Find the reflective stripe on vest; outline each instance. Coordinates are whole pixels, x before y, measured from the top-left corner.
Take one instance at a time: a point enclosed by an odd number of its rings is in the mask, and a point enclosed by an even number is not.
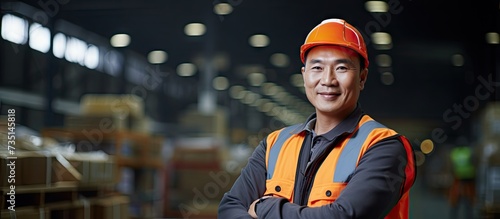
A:
[[[363,144],[367,137],[374,129],[379,128],[385,128],[385,126],[373,120],[368,121],[362,125],[348,142],[344,150],[342,151],[338,161],[333,180],[333,182],[345,182],[347,178],[354,170],[356,166],[357,162],[357,158]],[[267,174],[267,179],[271,179],[274,173],[275,168],[277,160],[284,142],[294,134],[295,129],[301,126],[300,124],[286,127],[279,133],[277,140],[271,148],[269,156]]]
[[[374,129],[379,128],[386,128],[385,126],[373,120],[372,121],[368,121],[361,126],[353,135],[346,144],[345,149],[341,151],[334,174],[333,182],[345,182],[351,173],[353,172],[357,165],[357,159],[359,155],[361,149],[367,137]]]
[[[274,171],[279,154],[283,145],[285,141],[291,137],[294,133],[293,131],[301,126],[301,124],[297,124],[290,126],[286,127],[280,132],[276,141],[271,148],[270,152],[269,153],[269,161],[267,171],[267,179],[271,179],[274,173]]]

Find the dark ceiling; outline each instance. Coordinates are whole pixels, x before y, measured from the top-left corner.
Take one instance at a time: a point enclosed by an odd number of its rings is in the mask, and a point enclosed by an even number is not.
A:
[[[159,49],[167,51],[169,60],[161,67],[173,69],[180,63],[189,62],[203,54],[225,54],[229,59],[229,68],[221,70],[216,75],[228,76],[231,84],[248,86],[244,75],[238,71],[241,66],[263,65],[268,80],[286,88],[289,92],[305,99],[303,94],[290,85],[289,76],[300,72],[299,48],[310,29],[326,18],[344,18],[365,34],[376,30],[391,33],[393,45],[390,50],[377,50],[368,38],[368,50],[371,63],[368,83],[360,101],[365,110],[376,117],[397,119],[402,118],[443,121],[443,114],[457,104],[462,104],[466,97],[473,95],[479,83],[478,78],[492,76],[494,80],[499,73],[499,46],[487,44],[485,38],[486,33],[500,30],[500,0],[467,1],[389,0],[390,11],[386,13],[370,13],[364,8],[365,1],[337,1],[235,0],[222,1],[182,0],[177,1],[165,0],[60,0],[22,1],[40,9],[43,2],[53,13],[52,20],[65,20],[108,39],[116,33],[128,33],[132,39],[129,49],[146,56],[149,51]],[[201,22],[207,26],[207,33],[200,37],[188,37],[183,33],[184,26],[192,22]],[[269,35],[271,44],[264,48],[254,48],[248,45],[248,37],[258,33]],[[283,68],[274,67],[269,60],[272,53],[286,53],[290,58],[290,66]],[[232,14],[221,16],[214,14],[213,7],[218,2],[227,2],[233,6]],[[392,58],[392,67],[378,67],[375,58],[378,54],[389,54]],[[388,71],[394,75],[394,84],[385,86],[380,79],[382,73]],[[459,67],[453,66],[451,61],[454,54],[461,54],[464,58],[464,65]],[[498,100],[498,91],[489,100]],[[487,101],[480,101],[482,106]]]

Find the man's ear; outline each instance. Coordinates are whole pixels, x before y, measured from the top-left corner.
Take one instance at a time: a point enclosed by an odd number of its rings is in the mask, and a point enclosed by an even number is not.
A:
[[[360,90],[363,90],[364,88],[364,86],[366,82],[368,74],[368,68],[363,69],[360,73]]]
[[[301,67],[301,73],[304,74],[305,70],[305,66]]]

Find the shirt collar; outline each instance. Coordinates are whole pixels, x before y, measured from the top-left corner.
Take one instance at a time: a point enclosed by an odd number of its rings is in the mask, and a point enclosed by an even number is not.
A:
[[[331,141],[332,140],[336,137],[344,133],[350,133],[354,132],[359,121],[364,114],[363,110],[361,108],[358,104],[353,112],[338,125],[334,128],[326,133],[322,135],[324,137]],[[314,128],[316,121],[316,113],[314,113],[310,116],[309,116],[305,123],[304,123],[299,127],[301,128],[295,129],[299,131],[298,132],[302,131],[306,131],[312,133],[313,133]]]

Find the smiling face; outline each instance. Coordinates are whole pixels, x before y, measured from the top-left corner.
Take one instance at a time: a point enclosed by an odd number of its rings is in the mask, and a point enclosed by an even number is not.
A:
[[[359,96],[361,90],[363,90],[366,79],[368,73],[367,69],[360,69],[360,59],[358,54],[352,50],[344,47],[327,45],[314,47],[310,49],[307,55],[305,65],[302,69],[305,90],[308,99],[315,108],[318,118],[323,116],[337,120],[342,120],[347,116],[355,109]]]

